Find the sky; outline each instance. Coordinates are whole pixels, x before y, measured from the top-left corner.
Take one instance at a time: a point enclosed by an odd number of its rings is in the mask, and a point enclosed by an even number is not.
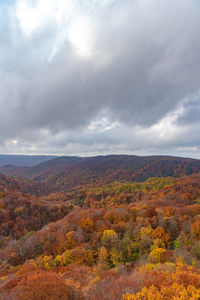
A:
[[[199,36],[200,26],[200,0],[40,0],[0,0],[0,153],[9,154],[43,154],[92,156],[102,154],[171,155],[200,158],[200,40]]]

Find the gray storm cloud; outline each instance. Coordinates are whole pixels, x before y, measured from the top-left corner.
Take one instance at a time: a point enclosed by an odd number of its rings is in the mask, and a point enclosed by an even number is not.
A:
[[[52,138],[52,136],[62,136],[66,144],[81,143],[95,144],[96,149],[106,147],[107,140],[110,146],[119,144],[119,151],[133,151],[126,148],[125,132],[134,139],[134,143],[142,148],[141,140],[145,141],[145,133],[148,142],[143,143],[144,147],[159,147],[163,141],[163,135],[157,133],[162,127],[154,127],[176,111],[182,103],[183,112],[171,121],[171,139],[164,134],[169,146],[177,145],[177,137],[180,133],[179,125],[186,129],[181,134],[187,145],[187,139],[193,145],[197,145],[197,135],[192,142],[188,132],[194,122],[199,123],[198,116],[200,110],[199,99],[191,97],[200,89],[200,66],[199,62],[200,44],[199,34],[200,22],[200,6],[198,1],[190,0],[106,1],[92,1],[93,5],[86,5],[78,1],[67,1],[63,9],[64,13],[58,12],[59,20],[52,17],[53,13],[48,8],[45,20],[41,4],[47,1],[35,1],[34,12],[27,10],[32,7],[31,1],[19,0],[14,4],[1,7],[0,36],[0,76],[1,80],[0,91],[0,130],[1,140],[21,140],[25,145],[30,142],[39,147],[49,149],[49,145],[53,144],[56,150],[59,145],[59,137]],[[102,116],[107,118],[111,124],[118,123],[112,128],[99,132],[95,129],[91,131],[90,126]],[[29,29],[27,20],[23,15],[28,12],[40,16],[38,23],[33,22]],[[43,146],[38,140],[45,132],[51,137],[51,142],[47,136]],[[155,139],[153,143],[147,137],[150,132],[155,132]],[[56,2],[51,0],[49,5],[53,9]],[[65,18],[65,7],[69,10]]]

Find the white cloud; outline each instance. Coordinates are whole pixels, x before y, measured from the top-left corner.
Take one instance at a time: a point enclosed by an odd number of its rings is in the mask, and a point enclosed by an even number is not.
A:
[[[72,47],[78,55],[84,58],[89,58],[94,50],[93,47],[95,34],[94,29],[94,20],[85,13],[85,8],[79,1],[67,0],[62,0],[58,1],[52,0],[38,0],[34,1],[26,0],[18,0],[16,6],[16,16],[20,23],[21,29],[27,38],[31,38],[46,27],[50,26],[54,26],[56,33],[56,40],[54,40],[53,50],[50,56],[51,60],[59,50],[59,47],[67,40],[70,42]]]
[[[93,54],[94,48],[93,50],[94,44],[94,34],[92,28],[92,23],[88,17],[80,17],[76,19],[70,24],[68,31],[68,38],[78,55],[85,58],[90,58]]]

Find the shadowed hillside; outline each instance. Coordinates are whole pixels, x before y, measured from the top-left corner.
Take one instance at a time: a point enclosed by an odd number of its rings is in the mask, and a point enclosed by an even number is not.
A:
[[[165,156],[151,156],[145,157],[126,155],[109,155],[107,156],[101,156],[85,158],[73,157],[62,157],[47,161],[30,168],[11,166],[5,166],[0,169],[2,173],[13,176],[27,177],[39,182],[44,182],[65,191],[78,186],[89,184],[97,185],[112,182],[116,180],[121,181],[127,181],[131,182],[138,181],[143,181],[150,177],[168,177],[166,176],[178,177],[191,174],[196,173],[200,170],[200,160],[194,159]]]

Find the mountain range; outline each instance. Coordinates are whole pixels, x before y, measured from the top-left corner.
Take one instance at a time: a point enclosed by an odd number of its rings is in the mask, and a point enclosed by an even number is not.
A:
[[[10,155],[0,154],[0,166],[11,164],[18,166],[33,166],[38,164],[44,161],[56,158],[56,156],[40,155]]]
[[[146,156],[124,155],[108,155],[106,156],[84,157],[68,156],[58,157],[44,161],[36,165],[32,166],[22,165],[20,166],[9,164],[0,167],[0,172],[6,175],[11,176],[27,178],[35,182],[44,183],[62,191],[68,191],[73,188],[85,185],[100,185],[115,181],[126,181],[130,182],[143,181],[151,177],[169,177],[167,176],[177,177],[198,173],[200,169],[200,160],[196,159],[167,156]]]

